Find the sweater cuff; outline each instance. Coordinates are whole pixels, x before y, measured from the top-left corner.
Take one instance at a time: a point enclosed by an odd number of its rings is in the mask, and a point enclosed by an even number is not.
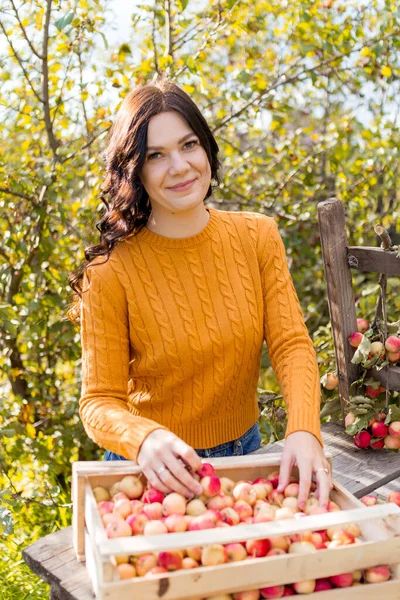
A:
[[[119,454],[126,457],[130,460],[137,461],[140,450],[143,443],[149,434],[158,429],[162,429],[169,431],[167,428],[150,419],[140,418],[135,422],[134,431],[132,429],[128,429],[124,432],[119,441]]]
[[[319,411],[317,415],[309,414],[303,411],[294,411],[293,410],[294,414],[290,414],[290,408],[289,411],[289,416],[288,423],[285,435],[285,439],[292,433],[299,431],[305,431],[314,435],[320,444],[323,449],[324,446],[320,429],[320,422]]]

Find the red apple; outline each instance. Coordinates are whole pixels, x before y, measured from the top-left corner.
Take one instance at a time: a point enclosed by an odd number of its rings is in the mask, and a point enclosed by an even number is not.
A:
[[[233,599],[236,600],[259,600],[260,596],[260,593],[258,589],[254,590],[252,590],[244,591],[236,593],[233,594]]]
[[[163,505],[158,502],[154,502],[149,504],[144,504],[142,510],[143,514],[147,516],[149,520],[159,520],[162,518],[163,514]]]
[[[167,528],[163,522],[159,520],[150,520],[145,524],[144,528],[144,532],[143,530],[144,535],[158,535],[166,533],[168,533],[168,529]]]
[[[385,444],[384,439],[379,439],[372,443],[370,443],[370,447],[376,450],[377,449],[383,449]]]
[[[260,539],[258,540],[248,540],[246,543],[246,547],[247,553],[253,557],[262,557],[267,555],[271,548],[271,543],[269,539]]]
[[[283,596],[284,590],[284,586],[280,585],[278,586],[265,587],[260,589],[261,597],[265,599],[271,600],[272,599],[280,598]]]
[[[368,583],[380,583],[389,580],[391,576],[389,568],[387,565],[380,565],[375,567],[369,568],[364,570],[364,580]]]
[[[359,448],[365,448],[369,446],[371,439],[372,436],[370,434],[367,430],[362,430],[362,431],[356,434],[353,439],[354,440],[354,444]]]
[[[188,528],[188,524],[183,515],[176,514],[172,514],[165,518],[164,523],[168,530],[168,532],[185,532]]]
[[[326,578],[316,579],[315,591],[314,589],[315,592],[320,591],[324,591],[330,589],[332,589],[332,585],[329,580],[329,579]]]
[[[204,477],[200,480],[200,484],[203,489],[203,493],[206,497],[210,498],[220,493],[221,489],[221,483],[219,478],[215,475],[209,475]]]
[[[213,476],[216,474],[215,469],[210,463],[202,463],[202,465],[201,470],[195,472],[199,475],[200,479],[206,476]]]
[[[180,551],[172,550],[167,551],[159,552],[158,558],[158,562],[159,566],[163,567],[169,571],[174,571],[178,570],[182,568],[182,556]]]
[[[188,526],[188,531],[194,531],[214,528],[215,524],[214,520],[209,516],[204,515],[200,515],[196,517],[193,517]]]
[[[324,385],[325,389],[330,390],[337,388],[339,381],[337,374],[331,373],[330,372],[326,374],[325,384]]]
[[[227,563],[227,553],[223,545],[217,544],[213,544],[208,546],[207,546],[202,549],[201,560],[202,565],[206,566],[210,566]]]
[[[131,528],[126,521],[122,519],[118,519],[108,524],[105,529],[107,537],[110,539],[114,538],[131,536],[132,534]]]
[[[362,333],[362,334],[366,332],[369,328],[369,322],[362,318],[357,318],[357,328],[358,332]]]
[[[357,348],[360,344],[363,338],[364,337],[362,333],[358,332],[354,332],[348,337],[348,341],[352,347]]]
[[[190,569],[195,568],[199,566],[199,563],[195,560],[192,558],[188,556],[187,556],[183,558],[182,563],[182,569]]]
[[[367,495],[365,496],[364,496],[360,499],[363,504],[365,504],[365,506],[375,506],[373,505],[377,504],[377,496]]]
[[[142,535],[144,532],[145,525],[149,520],[147,516],[143,514],[130,514],[126,519],[126,521],[129,525],[131,527],[132,535]]]
[[[267,479],[271,482],[274,489],[278,487],[279,481],[279,471],[272,471],[267,477]]]
[[[132,509],[132,514],[140,514],[142,511],[144,505],[142,501],[135,499],[134,500],[130,500],[130,502]]]
[[[376,437],[380,438],[381,437],[385,437],[388,433],[389,429],[387,425],[386,425],[382,422],[378,421],[378,422],[373,423],[371,428],[373,436]]]
[[[165,497],[162,503],[163,510],[163,514],[166,516],[174,514],[178,514],[183,515],[186,513],[186,499],[180,493],[172,492]]]
[[[400,448],[400,437],[396,437],[389,435],[387,435],[384,439],[385,448],[392,450],[396,450]]]
[[[400,507],[400,491],[393,491],[391,492],[390,492],[387,498],[387,502],[392,502],[396,504],[396,505]]]
[[[231,526],[236,525],[240,522],[240,518],[239,516],[233,508],[225,508],[220,511],[222,521],[226,523]]]
[[[123,580],[132,578],[136,577],[136,571],[135,567],[131,564],[125,563],[121,563],[116,566],[116,567],[120,580]]]
[[[97,504],[100,515],[101,516],[108,514],[113,512],[114,504],[114,502],[110,501],[102,501]]]
[[[342,573],[344,574],[334,575],[329,577],[329,579],[330,583],[334,585],[335,587],[339,587],[343,588],[346,587],[350,587],[353,583],[353,578],[352,573]]]
[[[151,489],[146,490],[141,499],[143,503],[152,503],[156,502],[158,503],[162,503],[165,496],[162,492],[154,488],[149,488]]]
[[[239,516],[239,517],[242,522],[245,518],[254,516],[253,515],[253,510],[251,506],[244,500],[239,500],[234,503],[233,508]]]
[[[389,424],[389,435],[395,438],[400,438],[400,421],[394,421]]]
[[[244,560],[247,556],[247,550],[241,543],[237,542],[235,543],[230,543],[225,545],[225,549],[227,554],[227,562],[236,562]]]
[[[143,576],[147,573],[157,565],[157,556],[152,553],[148,553],[137,556],[135,560],[135,565],[138,576]]]
[[[400,337],[393,335],[387,338],[385,342],[385,347],[388,352],[393,353],[399,353],[400,351]]]

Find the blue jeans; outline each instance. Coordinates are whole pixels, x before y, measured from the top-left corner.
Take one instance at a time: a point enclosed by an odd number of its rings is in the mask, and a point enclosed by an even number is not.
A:
[[[261,437],[257,422],[250,429],[245,432],[242,436],[235,440],[221,444],[211,448],[203,449],[195,449],[196,453],[202,458],[211,458],[235,456],[245,455],[258,449],[261,444]],[[104,455],[104,460],[108,461],[117,460],[127,460],[122,456],[114,453],[110,451],[106,451]]]

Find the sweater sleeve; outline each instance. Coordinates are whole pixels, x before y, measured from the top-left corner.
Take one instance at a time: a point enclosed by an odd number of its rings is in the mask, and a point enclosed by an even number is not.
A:
[[[258,245],[264,300],[264,338],[267,344],[271,364],[277,377],[288,412],[288,423],[285,437],[296,431],[306,431],[312,433],[323,446],[320,430],[320,387],[319,372],[315,350],[304,321],[301,308],[288,267],[284,245],[276,224],[272,218],[258,219],[259,234]]]
[[[152,420],[130,414],[128,407],[128,386],[130,351],[128,310],[126,293],[111,265],[109,260],[103,264],[94,264],[85,270],[81,308],[82,380],[82,388],[79,403],[79,414],[87,434],[97,445],[136,461],[141,445],[148,434],[156,429],[165,428]]]

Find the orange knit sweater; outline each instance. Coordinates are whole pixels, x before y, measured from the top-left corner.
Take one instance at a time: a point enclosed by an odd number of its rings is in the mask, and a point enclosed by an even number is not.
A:
[[[81,306],[82,388],[79,413],[88,436],[100,446],[136,461],[142,443],[148,434],[159,427],[167,428],[195,448],[207,448],[238,438],[258,420],[256,391],[259,375],[262,344],[266,339],[272,366],[277,376],[289,412],[286,436],[297,430],[305,430],[315,435],[321,444],[319,412],[320,400],[319,375],[315,351],[304,322],[301,309],[288,268],[283,243],[274,220],[261,214],[248,212],[227,212],[208,208],[210,215],[207,225],[200,233],[188,238],[167,238],[145,228],[115,246],[108,261],[98,258],[85,273]]]

